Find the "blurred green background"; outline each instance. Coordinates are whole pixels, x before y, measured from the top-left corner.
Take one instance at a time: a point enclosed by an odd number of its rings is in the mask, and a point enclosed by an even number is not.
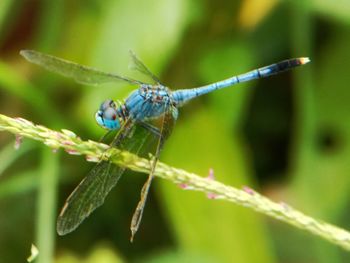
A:
[[[0,0],[0,113],[15,117],[19,116],[54,129],[66,128],[75,132],[84,139],[98,140],[104,133],[95,123],[93,116],[101,101],[107,98],[122,99],[131,91],[133,87],[122,85],[82,86],[26,62],[19,54],[19,49],[34,49],[105,70],[137,78],[137,73],[128,70],[128,50],[132,49],[171,89],[188,88],[209,83],[290,57],[309,56],[313,63],[288,73],[239,85],[198,98],[181,109],[177,124],[161,155],[161,161],[204,176],[213,168],[217,180],[236,187],[247,185],[276,201],[283,201],[313,216],[350,229],[350,164],[350,103],[350,1],[346,0],[248,0],[244,1],[158,0],[139,1],[133,0],[23,0]],[[129,243],[129,224],[146,175],[127,173],[108,197],[104,205],[98,209],[74,232],[61,238],[55,232],[56,217],[67,196],[93,166],[82,157],[52,151],[36,142],[25,139],[19,150],[13,150],[14,136],[6,133],[0,133],[0,262],[24,262],[33,243],[39,248],[40,256],[36,262],[47,263],[104,262],[350,262],[350,256],[340,248],[294,228],[233,204],[207,199],[204,194],[183,190],[169,182],[155,179],[141,226],[133,244]]]

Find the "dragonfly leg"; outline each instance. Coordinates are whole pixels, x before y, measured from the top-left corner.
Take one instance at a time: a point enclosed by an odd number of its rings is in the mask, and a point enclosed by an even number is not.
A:
[[[112,130],[110,130],[106,132],[99,140],[100,143],[104,142],[104,141],[112,132]]]
[[[160,137],[156,152],[156,154],[153,159],[151,165],[151,170],[147,180],[143,186],[140,195],[140,199],[138,203],[132,218],[130,230],[131,230],[131,233],[130,242],[133,242],[134,237],[139,228],[143,214],[144,209],[149,191],[154,175],[156,164],[158,160],[161,148],[164,142],[163,136],[160,133]]]
[[[153,179],[156,166],[159,156],[161,150],[166,138],[169,136],[169,131],[166,130],[173,124],[170,120],[172,120],[172,115],[168,113],[164,115],[160,131],[157,129],[159,133],[159,138],[157,147],[156,152],[151,164],[150,174],[141,191],[141,196],[134,213],[132,218],[130,230],[131,230],[131,236],[130,241],[133,242],[134,237],[139,228],[143,213],[145,205],[151,184]],[[150,127],[154,127],[152,125],[146,124]]]
[[[150,174],[147,180],[143,186],[141,192],[141,197],[136,208],[132,218],[131,225],[130,230],[131,228],[131,233],[130,242],[133,242],[134,237],[140,225],[143,214],[144,209],[149,191],[153,178],[153,174],[154,173]]]

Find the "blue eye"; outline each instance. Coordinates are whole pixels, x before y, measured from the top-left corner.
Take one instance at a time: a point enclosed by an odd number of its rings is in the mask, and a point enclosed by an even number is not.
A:
[[[115,120],[117,116],[117,114],[116,109],[110,107],[106,109],[103,113],[103,115],[104,119],[111,120]]]
[[[103,112],[107,109],[110,108],[114,108],[115,110],[116,106],[116,105],[114,101],[110,99],[109,99],[105,100],[105,101],[101,103],[99,110]]]
[[[100,109],[96,112],[95,117],[96,120],[99,125],[104,128],[111,130],[119,129],[120,127],[120,123],[117,112],[116,106],[113,100],[106,100],[100,105]]]

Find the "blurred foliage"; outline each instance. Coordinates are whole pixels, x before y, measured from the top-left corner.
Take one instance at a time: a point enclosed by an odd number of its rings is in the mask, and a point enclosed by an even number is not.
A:
[[[311,56],[312,63],[293,72],[262,80],[251,82],[216,92],[195,100],[181,109],[178,122],[162,153],[161,161],[207,176],[209,169],[213,167],[217,180],[237,186],[249,185],[275,200],[282,200],[305,212],[349,229],[350,127],[348,120],[350,93],[348,88],[350,61],[348,49],[350,42],[350,1],[310,0],[280,1],[276,0],[214,1],[156,0],[142,1],[112,0],[43,1],[35,0],[16,1],[2,0],[0,6],[0,109],[2,114],[26,118],[54,129],[68,128],[83,137],[98,140],[104,132],[95,125],[93,115],[100,102],[107,98],[124,98],[133,88],[123,85],[83,86],[45,71],[26,62],[18,55],[19,49],[34,49],[105,70],[137,78],[142,77],[128,70],[128,50],[132,49],[166,84],[175,89],[194,87],[215,81],[293,56]],[[6,134],[0,134],[0,262],[22,262],[28,257],[32,243],[38,246],[40,255],[37,262],[322,262],[348,262],[350,257],[339,248],[280,223],[268,220],[246,209],[207,199],[201,194],[183,190],[166,182],[155,181],[140,230],[133,245],[129,243],[129,225],[145,176],[127,173],[103,205],[72,234],[60,238],[55,231],[55,218],[65,199],[91,167],[83,158],[53,153],[32,142],[24,141],[19,150],[12,150],[13,139]]]

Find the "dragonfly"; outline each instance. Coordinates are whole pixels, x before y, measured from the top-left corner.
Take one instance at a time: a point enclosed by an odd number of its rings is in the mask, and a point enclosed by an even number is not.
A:
[[[57,57],[32,50],[21,50],[20,54],[28,61],[43,67],[47,70],[73,79],[79,83],[92,85],[110,82],[122,82],[137,86],[125,100],[116,100],[108,99],[101,103],[95,115],[96,123],[110,132],[115,130],[116,134],[109,146],[139,154],[146,149],[147,142],[154,141],[156,145],[150,165],[150,172],[147,179],[142,188],[139,201],[131,220],[131,243],[139,228],[148,195],[160,153],[176,122],[179,108],[191,100],[208,93],[240,83],[271,76],[308,63],[310,59],[306,57],[288,59],[213,83],[195,88],[172,90],[161,82],[137,56],[130,50],[130,56],[133,68],[147,76],[152,81],[147,83],[117,74],[102,71],[95,68],[82,65]],[[101,160],[88,174],[73,191],[66,201],[57,219],[57,231],[59,235],[64,235],[73,231],[98,207],[102,205],[109,192],[117,183],[125,168],[119,167],[106,160]]]

